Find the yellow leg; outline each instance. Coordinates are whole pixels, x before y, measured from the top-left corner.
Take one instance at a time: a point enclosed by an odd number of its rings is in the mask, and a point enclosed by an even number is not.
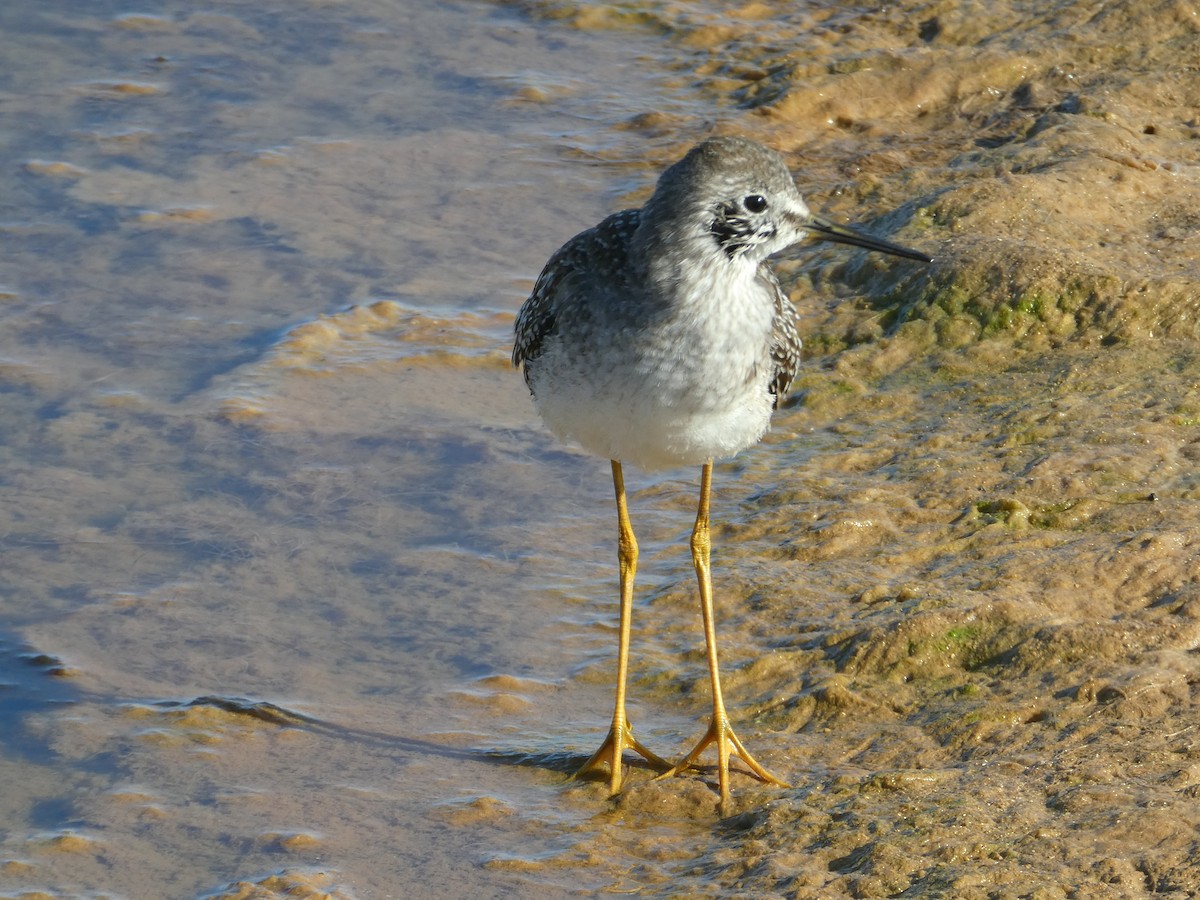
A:
[[[710,553],[709,511],[711,488],[712,462],[708,461],[702,469],[699,507],[691,541],[692,558],[698,581],[708,664],[712,681],[713,712],[710,724],[705,734],[692,750],[676,765],[659,777],[677,774],[691,767],[703,751],[711,744],[717,744],[720,803],[722,810],[727,806],[729,798],[729,761],[734,751],[758,778],[764,782],[787,787],[786,783],[770,774],[751,756],[733,730],[723,702],[718,665],[717,644],[712,599]]]
[[[610,788],[613,795],[620,791],[622,777],[622,756],[625,749],[631,749],[643,757],[655,767],[661,770],[670,769],[670,763],[648,750],[634,737],[626,713],[626,686],[631,628],[633,590],[639,548],[629,519],[621,463],[613,459],[612,468],[618,515],[618,554],[620,570],[620,592],[621,598],[616,698],[612,724],[608,735],[600,747],[576,773],[576,778],[607,767],[610,773]]]

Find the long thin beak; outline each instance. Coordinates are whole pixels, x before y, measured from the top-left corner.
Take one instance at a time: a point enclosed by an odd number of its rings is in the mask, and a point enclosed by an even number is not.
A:
[[[866,235],[844,226],[833,223],[821,217],[812,215],[803,226],[814,239],[859,246],[867,249],[929,263],[933,259],[926,254]]]

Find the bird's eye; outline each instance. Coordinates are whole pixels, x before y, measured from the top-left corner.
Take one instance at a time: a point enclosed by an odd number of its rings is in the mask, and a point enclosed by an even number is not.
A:
[[[744,198],[743,202],[746,209],[752,213],[761,213],[767,208],[768,204],[766,198],[761,195],[755,194]]]

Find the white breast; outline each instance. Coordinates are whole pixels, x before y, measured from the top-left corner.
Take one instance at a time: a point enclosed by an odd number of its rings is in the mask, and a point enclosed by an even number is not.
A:
[[[532,384],[536,405],[544,421],[560,437],[578,442],[590,452],[649,469],[700,464],[710,459],[730,456],[759,440],[769,425],[772,401],[768,388],[772,373],[770,351],[775,298],[755,277],[756,266],[722,258],[690,271],[686,287],[680,285],[669,320],[616,336],[610,328],[550,340],[537,361]]]

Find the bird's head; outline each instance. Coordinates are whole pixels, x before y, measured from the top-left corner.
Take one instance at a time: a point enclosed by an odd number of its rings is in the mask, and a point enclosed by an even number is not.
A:
[[[647,221],[665,233],[668,240],[709,241],[730,260],[742,258],[757,263],[807,238],[843,243],[894,255],[929,262],[927,255],[862,233],[812,213],[799,192],[782,157],[773,150],[746,138],[726,137],[703,141],[661,175],[654,194],[642,211]]]

